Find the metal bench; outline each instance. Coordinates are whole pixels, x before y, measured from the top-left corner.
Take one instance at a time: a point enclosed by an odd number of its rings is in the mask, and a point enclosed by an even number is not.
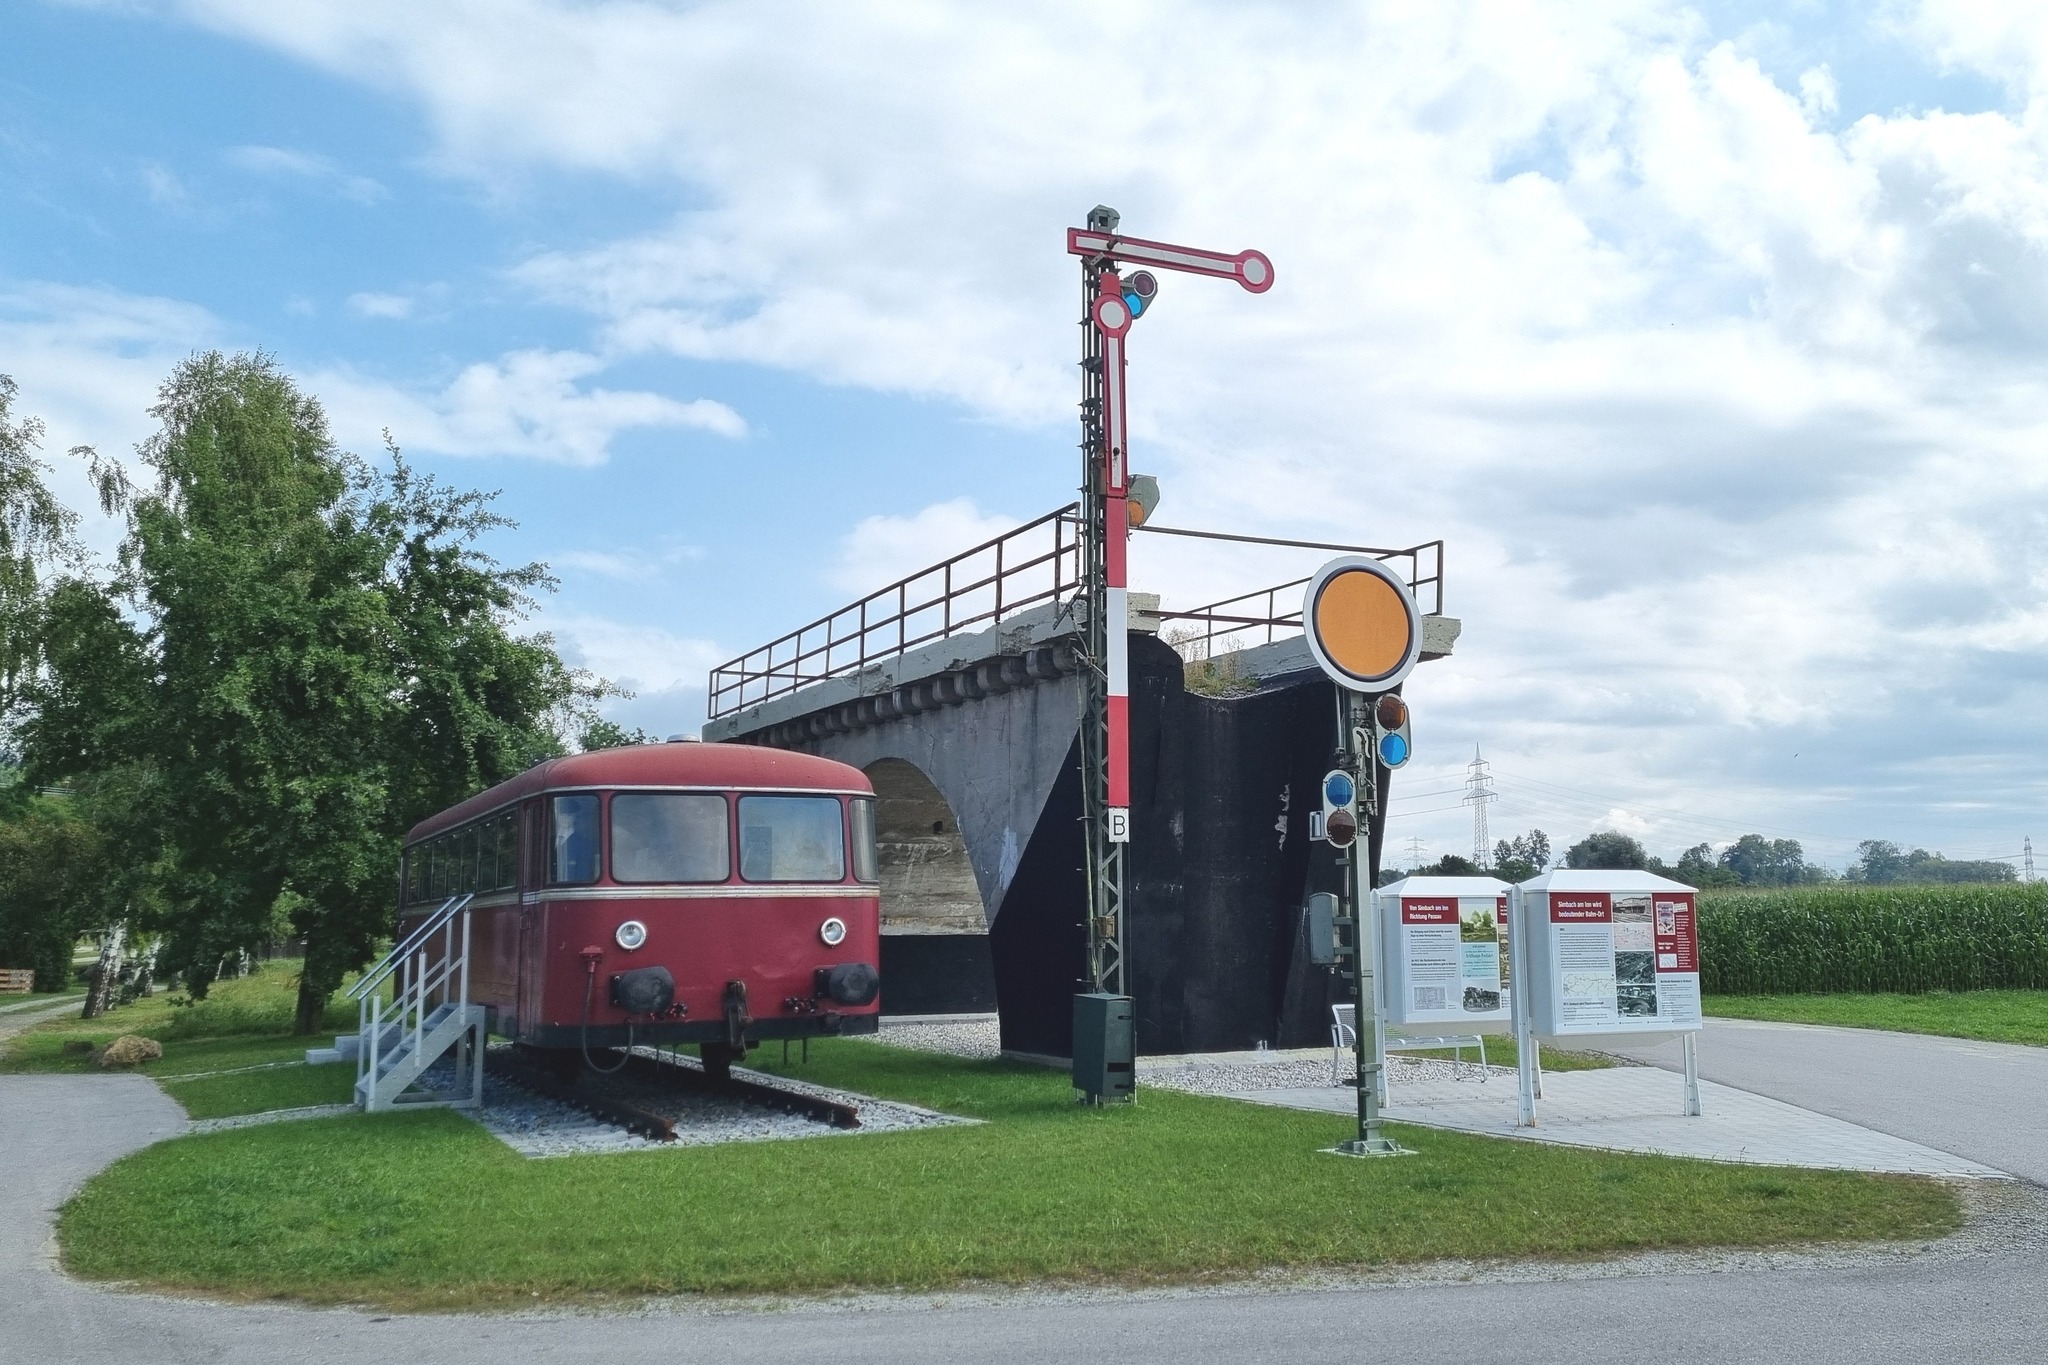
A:
[[[1483,1084],[1488,1078],[1483,1034],[1468,1035],[1416,1036],[1388,1036],[1383,1040],[1382,1051],[1404,1051],[1452,1049],[1456,1063],[1463,1066],[1462,1051],[1465,1046],[1477,1047],[1479,1079]],[[1342,1085],[1342,1065],[1345,1054],[1356,1047],[1355,1006],[1347,1004],[1332,1005],[1331,1041],[1333,1052],[1333,1085]]]

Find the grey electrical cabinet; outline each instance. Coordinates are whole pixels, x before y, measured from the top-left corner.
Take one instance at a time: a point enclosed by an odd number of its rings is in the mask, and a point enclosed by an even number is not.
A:
[[[1133,1094],[1135,1051],[1133,1004],[1129,996],[1105,994],[1081,994],[1074,997],[1074,1026],[1072,1084],[1091,1102],[1130,1099]]]

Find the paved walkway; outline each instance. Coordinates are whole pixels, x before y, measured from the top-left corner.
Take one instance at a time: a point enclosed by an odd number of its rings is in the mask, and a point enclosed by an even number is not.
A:
[[[1423,1126],[1567,1145],[1747,1163],[2004,1180],[1999,1170],[1912,1142],[1730,1087],[1702,1081],[1702,1117],[1684,1117],[1681,1081],[1651,1066],[1546,1074],[1536,1128],[1518,1128],[1517,1088],[1513,1073],[1496,1073],[1488,1082],[1440,1081],[1391,1086],[1386,1118]],[[1257,1103],[1342,1114],[1355,1114],[1356,1096],[1350,1088],[1324,1085],[1310,1088],[1245,1090],[1229,1097]]]
[[[452,1365],[609,1361],[610,1365],[778,1365],[824,1353],[849,1365],[1013,1365],[1017,1360],[1083,1365],[1111,1356],[1130,1365],[1226,1360],[1245,1365],[1319,1365],[1382,1356],[1423,1365],[1459,1365],[1510,1357],[1530,1365],[1639,1365],[1646,1351],[1674,1365],[1723,1365],[1732,1360],[1919,1365],[1931,1360],[2022,1360],[2035,1357],[2048,1333],[2048,1261],[2035,1214],[1974,1247],[1927,1254],[1885,1251],[1649,1258],[1616,1266],[1518,1267],[1501,1274],[1451,1266],[1437,1282],[1306,1289],[871,1298],[837,1306],[705,1311],[685,1306],[638,1313],[439,1317],[221,1304],[110,1292],[64,1279],[49,1262],[51,1220],[61,1200],[108,1161],[184,1127],[175,1105],[142,1076],[0,1076],[0,1350],[41,1365],[98,1365],[120,1359],[250,1365],[410,1356]]]
[[[1709,1019],[1698,1045],[1701,1074],[1708,1079],[1967,1158],[2048,1186],[2048,1049],[1870,1030]],[[1614,1050],[1668,1070],[1680,1067],[1679,1046],[1675,1043]]]

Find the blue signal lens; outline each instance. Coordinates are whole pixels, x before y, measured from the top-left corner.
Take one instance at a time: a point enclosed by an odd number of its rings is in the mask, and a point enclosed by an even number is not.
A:
[[[1126,292],[1122,296],[1133,318],[1141,316],[1146,306],[1146,300],[1134,292]]]
[[[1355,784],[1350,776],[1342,772],[1335,772],[1325,777],[1324,794],[1326,804],[1333,807],[1350,807],[1355,801]]]
[[[1398,734],[1387,734],[1380,738],[1378,746],[1380,760],[1385,766],[1394,767],[1403,763],[1409,758],[1409,746],[1407,740]]]

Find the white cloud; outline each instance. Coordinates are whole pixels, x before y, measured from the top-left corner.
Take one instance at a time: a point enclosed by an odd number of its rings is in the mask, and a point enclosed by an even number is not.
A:
[[[291,149],[261,145],[245,145],[230,149],[226,154],[227,160],[240,169],[266,177],[295,179],[322,186],[353,202],[370,205],[388,197],[388,192],[382,184],[372,178],[348,172],[326,157]]]
[[[593,671],[631,690],[665,691],[702,685],[710,667],[724,659],[726,653],[711,641],[681,636],[659,628],[642,626],[593,615],[544,613],[538,624],[555,635],[568,662]]]
[[[681,565],[702,559],[706,552],[699,546],[675,546],[652,552],[632,550],[604,551],[577,550],[561,552],[550,557],[549,565],[556,570],[572,570],[602,578],[624,581],[651,581],[673,571]]]
[[[1843,71],[1811,61],[1781,82],[1687,6],[1651,0],[1517,6],[1046,5],[1022,9],[709,3],[674,9],[629,3],[188,0],[201,21],[395,92],[426,111],[441,167],[491,183],[553,168],[637,181],[694,205],[657,230],[528,260],[519,279],[596,317],[606,353],[649,351],[778,366],[830,382],[946,398],[994,419],[1069,430],[1076,285],[1058,233],[1095,201],[1117,204],[1131,232],[1272,255],[1279,287],[1254,299],[1215,282],[1171,278],[1131,344],[1137,461],[1165,477],[1172,522],[1395,544],[1446,536],[1463,645],[1416,680],[1418,744],[1499,746],[1505,762],[1597,794],[1571,820],[1656,806],[1903,837],[1962,785],[2014,823],[2048,801],[2022,754],[2048,740],[2048,553],[2042,516],[2048,425],[2048,26],[2037,8],[1968,0],[1898,10],[1902,48],[2003,83],[2009,109],[1896,111],[1833,127]],[[1283,560],[1151,540],[1139,563],[1171,596],[1222,596]],[[860,591],[944,552],[895,535],[887,521],[852,538],[834,581]],[[592,443],[500,415],[476,423],[577,459]],[[506,370],[482,366],[478,411],[503,414]],[[452,391],[424,413],[468,441]],[[1104,52],[1146,55],[1103,81]]]
[[[409,318],[414,311],[415,303],[411,297],[397,294],[373,292],[359,292],[349,296],[345,302],[351,311],[364,318],[402,320]]]
[[[159,386],[178,362],[191,352],[217,343],[221,324],[206,310],[177,300],[126,294],[114,290],[33,283],[0,288],[0,372],[11,374],[19,384],[18,412],[42,418],[46,424],[45,458],[52,465],[51,488],[68,505],[84,513],[81,531],[91,549],[110,554],[118,543],[119,527],[97,515],[97,500],[82,463],[60,455],[74,445],[94,444],[104,456],[121,461],[157,427],[148,414]]]
[[[587,387],[578,382],[605,368],[597,357],[577,352],[522,351],[468,366],[438,393],[423,395],[341,369],[308,375],[307,388],[321,395],[345,443],[371,445],[386,427],[401,445],[456,455],[521,455],[573,464],[596,464],[608,459],[610,442],[622,431],[649,428],[693,429],[736,440],[746,434],[746,422],[727,405],[706,398],[683,402],[650,392]]]
[[[181,211],[189,208],[191,201],[189,192],[175,173],[160,164],[148,163],[142,169],[143,184],[151,200],[160,207]]]
[[[873,516],[863,519],[845,536],[827,580],[832,586],[853,596],[864,595],[1015,528],[1020,519],[981,512],[969,498],[959,498],[925,507],[910,516]]]

